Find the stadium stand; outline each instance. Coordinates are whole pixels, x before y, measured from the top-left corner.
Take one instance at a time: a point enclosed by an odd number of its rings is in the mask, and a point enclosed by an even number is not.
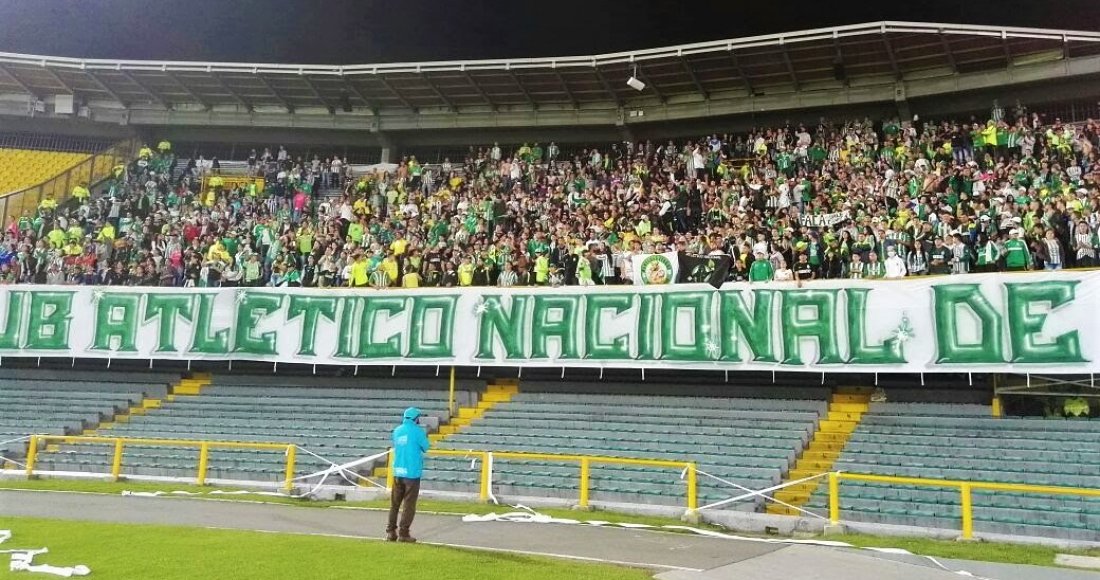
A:
[[[611,456],[698,462],[699,470],[754,490],[778,484],[828,408],[822,399],[824,389],[779,388],[767,394],[775,399],[654,395],[591,395],[591,385],[525,383],[523,392],[490,408],[480,420],[441,440],[440,448],[462,450],[507,450],[540,453]],[[680,473],[660,468],[606,465],[593,467],[591,481],[592,499],[620,503],[683,505],[684,491]],[[493,468],[496,494],[504,496],[550,496],[576,498],[578,466],[559,462],[495,460]],[[429,481],[444,488],[466,491],[476,490],[478,473],[468,470],[469,460],[433,456],[429,466]],[[700,504],[724,500],[740,493],[738,489],[704,475],[699,480]],[[636,385],[638,390],[660,391],[660,385]],[[749,501],[738,507],[753,510],[759,502]],[[665,393],[677,393],[678,385],[664,385]],[[536,392],[549,387],[560,392]]]
[[[426,424],[433,430],[448,420],[446,383],[437,384],[435,389],[425,388],[426,381],[382,380],[366,385],[362,381],[298,378],[227,376],[193,390],[199,393],[168,395],[163,404],[98,430],[95,434],[114,437],[286,443],[294,443],[334,462],[344,462],[379,453],[390,447],[389,433],[403,409],[418,405],[430,418]],[[127,445],[122,474],[194,479],[198,462],[197,448]],[[260,450],[218,450],[210,454],[209,473],[210,478],[266,482],[281,481],[285,467],[283,454]],[[57,452],[40,454],[39,464],[43,470],[103,472],[111,452],[110,445],[62,446]],[[315,456],[299,452],[297,463],[297,474],[313,473],[330,465]],[[473,396],[477,386],[463,385],[460,403]]]
[[[178,376],[155,374],[83,373],[79,374],[47,371],[5,370],[0,373],[0,440],[9,440],[33,434],[76,435],[128,411],[131,407],[141,405],[145,399],[163,397],[167,392],[168,384],[178,380]],[[10,443],[0,448],[0,453],[6,456],[25,453],[27,443],[20,441]]]
[[[43,182],[90,157],[89,153],[82,153],[2,148],[0,152],[0,194],[14,191]]]
[[[854,432],[834,467],[841,471],[894,476],[1092,488],[1100,488],[1100,425],[1094,420],[993,418],[987,406],[958,404],[876,403]],[[1100,530],[1100,501],[1094,498],[974,491],[975,530],[994,533],[1094,540]],[[958,490],[871,483],[845,482],[841,486],[841,506],[845,519],[940,528],[957,529],[960,510]],[[827,509],[826,485],[819,487],[807,507],[824,513]]]

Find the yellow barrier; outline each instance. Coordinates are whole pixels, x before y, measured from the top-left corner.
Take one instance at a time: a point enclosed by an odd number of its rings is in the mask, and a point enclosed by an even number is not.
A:
[[[231,176],[221,176],[223,189],[227,191],[236,188],[247,188],[250,184],[255,184],[257,193],[262,194],[265,187],[265,179],[261,177]],[[215,176],[207,176],[202,179],[201,186],[201,191],[207,191],[209,180]]]
[[[829,475],[829,518],[831,524],[838,525],[840,521],[839,485],[841,480],[930,487],[952,487],[959,488],[962,524],[961,537],[966,540],[973,539],[973,512],[972,491],[978,490],[1059,495],[1074,495],[1100,498],[1100,489],[1096,489],[1032,485],[917,478],[832,472]]]
[[[447,450],[434,449],[427,452],[431,456],[444,456],[477,457],[481,462],[481,471],[479,481],[479,501],[489,502],[491,479],[489,459],[511,459],[533,461],[575,462],[579,464],[579,490],[578,507],[585,508],[589,507],[591,465],[596,464],[645,466],[677,469],[686,471],[687,486],[686,495],[686,503],[688,512],[694,512],[698,509],[697,468],[694,462],[577,455],[567,455],[515,452]],[[392,489],[394,481],[393,466],[394,453],[390,452],[389,457],[389,468],[387,474],[387,489]]]
[[[292,490],[296,458],[296,448],[293,444],[214,441],[182,440],[138,438],[118,438],[86,436],[33,435],[30,438],[26,464],[26,473],[28,477],[33,476],[40,444],[58,443],[63,444],[114,444],[110,476],[116,481],[121,478],[123,453],[125,445],[140,445],[174,447],[197,447],[199,451],[196,485],[206,485],[210,450],[215,449],[250,449],[280,451],[285,452],[286,467],[283,488],[288,493]]]

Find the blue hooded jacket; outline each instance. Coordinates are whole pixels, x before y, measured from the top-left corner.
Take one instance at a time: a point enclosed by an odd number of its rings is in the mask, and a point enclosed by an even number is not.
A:
[[[424,461],[424,453],[430,449],[429,439],[422,428],[415,421],[421,414],[420,410],[414,407],[410,407],[404,412],[402,424],[394,429],[392,438],[394,453],[393,467],[395,478],[418,479],[422,477]]]

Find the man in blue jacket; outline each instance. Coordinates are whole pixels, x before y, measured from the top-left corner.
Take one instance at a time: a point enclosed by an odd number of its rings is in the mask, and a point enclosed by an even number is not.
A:
[[[394,479],[387,531],[387,540],[409,543],[416,543],[415,538],[411,537],[409,531],[415,515],[424,463],[424,454],[430,449],[430,444],[423,428],[418,424],[421,413],[419,409],[411,407],[404,411],[402,424],[394,429],[392,438],[394,455],[393,462]],[[400,510],[400,523],[398,520]]]

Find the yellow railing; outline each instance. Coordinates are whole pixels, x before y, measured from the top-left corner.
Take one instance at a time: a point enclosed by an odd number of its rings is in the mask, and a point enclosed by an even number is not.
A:
[[[510,459],[532,461],[547,461],[579,464],[579,490],[578,507],[585,508],[589,507],[591,466],[595,464],[641,466],[676,469],[686,472],[686,504],[688,512],[695,512],[698,508],[697,471],[695,462],[578,455],[568,455],[514,452],[448,450],[432,449],[427,454],[437,456],[457,456],[467,458],[476,458],[480,460],[479,499],[483,502],[489,501],[491,481],[491,461],[497,459]],[[394,480],[393,467],[394,454],[390,452],[389,457],[389,467],[387,471],[387,489],[392,489]]]
[[[982,482],[902,477],[835,472],[831,472],[828,477],[829,495],[829,520],[834,525],[840,524],[840,506],[839,487],[841,481],[852,481],[930,487],[941,487],[956,488],[960,491],[961,519],[961,537],[966,540],[973,539],[973,512],[972,491],[978,490],[1057,495],[1074,495],[1086,497],[1100,497],[1100,489],[1096,489]]]
[[[282,488],[289,493],[292,489],[296,459],[296,446],[292,444],[186,440],[84,436],[33,435],[30,437],[26,463],[26,473],[29,478],[34,475],[39,445],[52,443],[65,444],[110,444],[114,446],[110,475],[116,481],[122,477],[122,468],[123,452],[126,445],[134,445],[199,448],[196,482],[197,485],[206,485],[210,451],[216,449],[249,449],[279,451],[285,452],[285,476]]]

